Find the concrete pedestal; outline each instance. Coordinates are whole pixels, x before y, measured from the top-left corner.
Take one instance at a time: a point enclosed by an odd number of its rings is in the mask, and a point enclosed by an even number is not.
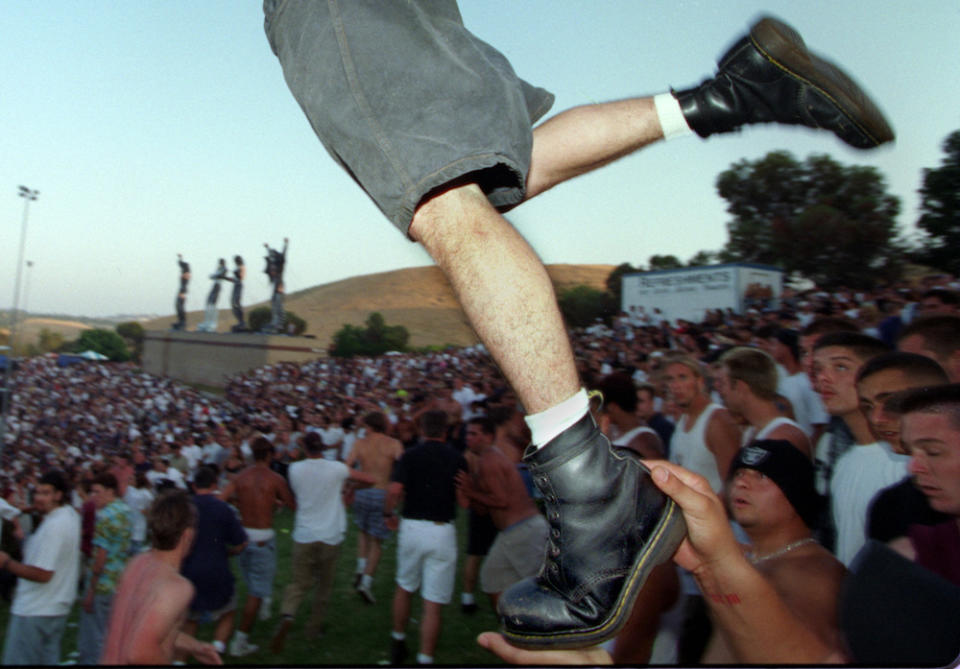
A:
[[[154,375],[170,377],[184,382],[224,388],[228,376],[247,371],[254,368],[283,361],[302,362],[326,356],[327,351],[316,338],[256,334],[188,332],[174,331],[147,331],[144,338],[143,369]]]

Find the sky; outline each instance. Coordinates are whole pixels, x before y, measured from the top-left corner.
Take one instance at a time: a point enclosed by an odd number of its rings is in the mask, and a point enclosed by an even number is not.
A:
[[[25,200],[16,195],[20,184],[40,192],[29,208],[24,260],[33,262],[23,277],[20,305],[33,312],[94,316],[125,314],[172,314],[178,282],[177,252],[182,253],[194,269],[186,308],[202,309],[217,258],[242,255],[248,263],[245,304],[269,298],[269,286],[263,270],[263,242],[276,246],[290,237],[286,279],[288,293],[352,276],[431,264],[428,255],[389,224],[362,191],[329,158],[289,92],[263,32],[261,2],[235,0],[45,0],[41,2],[0,2],[0,207],[0,309],[12,305]],[[799,30],[813,49],[840,63],[879,101],[898,136],[895,145],[865,152],[846,147],[830,133],[767,125],[703,141],[694,136],[657,144],[605,168],[562,185],[522,205],[508,216],[547,263],[646,263],[652,254],[674,254],[684,261],[700,250],[718,250],[726,243],[728,215],[714,187],[716,176],[733,163],[784,148],[800,159],[825,152],[844,164],[875,165],[903,205],[899,221],[905,235],[914,235],[922,170],[941,164],[943,139],[960,125],[959,3],[954,0],[876,3],[865,0],[725,0],[461,0],[465,26],[506,54],[520,76],[557,94],[551,114],[578,105],[685,88],[710,75],[723,52],[761,12],[779,16]]]

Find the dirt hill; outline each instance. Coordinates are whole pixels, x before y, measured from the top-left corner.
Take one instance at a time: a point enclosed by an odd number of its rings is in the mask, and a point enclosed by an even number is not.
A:
[[[466,347],[478,341],[458,304],[446,279],[436,267],[428,266],[360,276],[299,291],[287,297],[285,307],[307,321],[307,333],[326,343],[344,324],[363,325],[371,312],[380,312],[389,325],[404,325],[410,333],[410,346],[418,346],[453,344]],[[614,265],[550,265],[547,269],[558,292],[580,284],[602,289]],[[144,323],[145,329],[167,329],[175,318],[171,316]],[[228,309],[220,309],[219,331],[228,331],[234,321]],[[202,319],[202,311],[188,312],[187,327],[192,330]],[[245,310],[267,304],[263,302],[245,306]]]
[[[18,324],[16,339],[18,343],[18,352],[21,344],[25,346],[29,343],[36,343],[42,330],[46,329],[52,333],[61,335],[65,341],[76,339],[83,330],[90,329],[91,326],[80,322],[63,319],[27,316]],[[0,336],[6,338],[9,334],[9,328],[0,328]]]

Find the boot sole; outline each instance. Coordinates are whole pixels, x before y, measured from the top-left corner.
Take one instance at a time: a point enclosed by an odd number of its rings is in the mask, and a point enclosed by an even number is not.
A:
[[[894,134],[882,113],[860,86],[838,67],[810,52],[799,34],[787,24],[769,17],[761,20],[750,29],[750,38],[754,45],[769,61],[792,77],[799,79],[825,96],[876,146],[894,140]]]
[[[537,635],[521,635],[502,629],[503,636],[513,645],[520,648],[534,650],[548,648],[556,650],[576,649],[600,644],[617,635],[628,620],[638,595],[652,570],[659,565],[671,559],[686,535],[686,527],[680,508],[668,497],[666,508],[647,545],[656,549],[640,553],[632,567],[626,583],[609,617],[599,625],[574,632]]]

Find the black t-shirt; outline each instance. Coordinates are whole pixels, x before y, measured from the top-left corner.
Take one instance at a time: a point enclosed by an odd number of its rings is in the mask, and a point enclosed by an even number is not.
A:
[[[949,520],[949,516],[931,508],[925,495],[913,485],[911,477],[907,476],[899,482],[880,491],[873,499],[868,511],[868,523],[867,534],[869,538],[884,542],[888,542],[894,538],[907,536],[907,528],[912,524],[933,525]]]
[[[403,484],[405,493],[402,516],[409,519],[449,522],[454,520],[457,506],[455,476],[460,469],[467,471],[468,466],[464,457],[444,442],[428,440],[405,451],[394,467],[391,480]]]

